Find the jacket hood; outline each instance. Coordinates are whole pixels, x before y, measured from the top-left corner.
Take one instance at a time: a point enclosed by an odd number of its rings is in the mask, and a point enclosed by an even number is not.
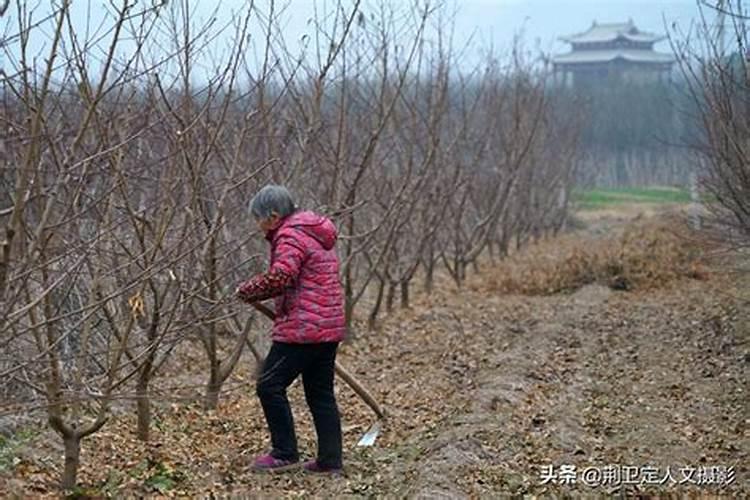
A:
[[[331,220],[325,217],[310,211],[304,211],[291,214],[282,224],[281,228],[293,228],[303,232],[318,241],[325,250],[331,250],[335,245],[337,238],[337,231],[335,226]]]

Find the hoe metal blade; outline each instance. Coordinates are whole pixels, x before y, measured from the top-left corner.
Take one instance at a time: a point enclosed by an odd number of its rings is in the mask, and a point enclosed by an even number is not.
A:
[[[381,431],[381,421],[377,420],[370,428],[360,439],[357,444],[357,446],[368,447],[374,445],[375,441],[379,435]]]

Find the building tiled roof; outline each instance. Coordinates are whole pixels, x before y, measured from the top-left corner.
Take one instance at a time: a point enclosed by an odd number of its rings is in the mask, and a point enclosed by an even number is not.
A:
[[[622,59],[630,62],[645,63],[672,63],[676,59],[671,55],[648,50],[628,49],[609,49],[605,50],[580,50],[556,56],[552,59],[555,64],[574,64],[595,63],[610,62],[618,59]]]
[[[610,42],[620,38],[637,42],[649,42],[654,43],[664,39],[666,37],[641,31],[636,28],[632,20],[625,23],[598,23],[595,21],[587,31],[578,34],[562,37],[561,40],[571,43],[591,43]]]

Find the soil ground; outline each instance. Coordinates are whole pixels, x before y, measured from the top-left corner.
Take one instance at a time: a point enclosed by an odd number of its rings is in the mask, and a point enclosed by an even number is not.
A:
[[[229,382],[217,411],[206,415],[197,404],[178,400],[162,404],[157,411],[152,441],[147,446],[134,439],[134,419],[129,411],[115,417],[100,433],[84,441],[81,472],[82,492],[94,495],[167,495],[246,494],[267,497],[325,497],[356,496],[438,498],[470,498],[509,495],[653,494],[750,496],[750,414],[749,410],[750,328],[747,303],[740,300],[745,284],[714,269],[703,279],[681,279],[654,290],[619,292],[594,282],[569,293],[544,296],[500,295],[486,285],[495,268],[486,263],[460,292],[445,284],[430,296],[416,296],[412,308],[391,313],[376,332],[362,331],[341,349],[340,362],[357,374],[386,408],[390,416],[374,448],[357,448],[356,441],[374,420],[370,411],[340,382],[337,391],[344,422],[346,473],[334,478],[312,477],[299,471],[276,476],[248,472],[246,462],[266,449],[266,430],[250,377],[253,367],[249,358]],[[35,496],[52,494],[62,460],[54,438],[42,432],[18,447],[11,466],[0,477],[0,495]],[[612,234],[633,219],[660,217],[660,209],[619,208],[612,212],[588,213],[577,236],[584,242]],[[299,384],[290,388],[302,451],[309,457],[314,451],[314,435]],[[201,354],[197,352],[183,362],[201,375]],[[637,473],[639,481],[615,482],[614,473]],[[575,484],[564,474],[575,467]]]

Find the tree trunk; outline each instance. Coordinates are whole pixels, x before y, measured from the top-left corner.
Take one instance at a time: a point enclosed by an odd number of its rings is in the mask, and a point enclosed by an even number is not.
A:
[[[409,308],[410,303],[409,298],[409,280],[403,280],[400,284],[400,305],[402,309]]]
[[[378,290],[375,303],[370,313],[368,320],[368,327],[370,330],[374,330],[376,326],[377,319],[382,303],[384,293],[385,285],[385,280],[380,279]]]
[[[207,387],[204,402],[204,408],[207,410],[214,410],[217,408],[221,385],[217,383],[209,383]]]
[[[222,383],[219,374],[219,363],[211,363],[209,379],[204,397],[204,408],[207,410],[215,410],[218,405],[218,401]]]
[[[500,260],[507,257],[509,252],[510,246],[510,236],[504,236],[499,245],[498,252]]]
[[[426,272],[424,285],[425,291],[428,295],[432,294],[434,287],[434,261],[430,261],[426,266]]]
[[[455,276],[455,280],[457,288],[461,289],[466,276],[466,269],[468,264],[461,260],[457,260],[456,263]]]
[[[450,272],[457,288],[460,289],[462,284],[461,271],[462,266],[461,259],[458,255],[455,255],[453,259],[453,269],[451,270],[449,269]]]
[[[249,319],[245,324],[241,333],[236,339],[231,355],[223,360],[219,359],[218,350],[214,342],[207,351],[209,355],[209,379],[207,382],[204,397],[204,409],[209,410],[215,410],[218,406],[219,396],[224,383],[228,378],[236,366],[243,352],[246,342],[248,334],[252,324],[252,319]]]
[[[61,482],[63,490],[71,490],[75,489],[77,482],[77,475],[80,459],[80,436],[76,435],[71,435],[73,436],[63,438],[64,446],[64,468]]]
[[[150,403],[148,392],[148,379],[140,376],[136,386],[137,416],[137,438],[144,442],[149,440],[149,433],[151,420]]]
[[[390,281],[388,288],[388,292],[386,300],[386,309],[388,313],[392,312],[396,291],[396,283]]]

